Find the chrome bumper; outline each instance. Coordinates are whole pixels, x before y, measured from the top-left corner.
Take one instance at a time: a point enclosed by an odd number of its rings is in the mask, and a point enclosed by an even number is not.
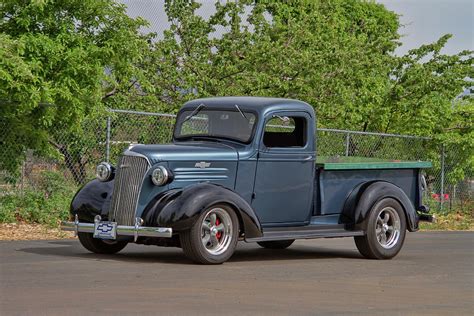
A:
[[[135,242],[138,237],[161,237],[168,238],[172,237],[172,228],[158,227],[148,227],[140,226],[140,222],[137,218],[135,226],[131,226],[117,225],[116,230],[116,236],[133,236]],[[95,223],[87,223],[79,222],[76,215],[75,222],[66,221],[62,221],[60,226],[61,230],[68,231],[74,231],[76,236],[78,232],[94,233],[95,229]],[[96,221],[101,219],[96,219]]]

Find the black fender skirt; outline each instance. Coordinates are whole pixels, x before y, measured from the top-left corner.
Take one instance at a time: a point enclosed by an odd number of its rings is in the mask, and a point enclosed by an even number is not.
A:
[[[403,208],[407,219],[407,227],[410,232],[417,231],[419,219],[415,209],[412,203],[402,189],[392,183],[384,181],[374,181],[372,182],[362,183],[353,190],[347,198],[344,207],[341,218],[344,223],[353,225],[357,225],[363,223],[368,214],[374,205],[383,198],[392,198],[398,201]]]
[[[149,226],[171,227],[175,231],[185,230],[190,228],[193,224],[198,216],[210,206],[221,203],[227,204],[237,211],[241,227],[245,234],[245,238],[253,238],[262,236],[262,229],[258,217],[250,205],[241,197],[236,193],[229,189],[215,184],[207,183],[199,183],[182,188],[169,190],[158,195],[151,201],[145,209],[141,217],[144,221],[144,225]]]
[[[72,201],[70,211],[72,218],[77,214],[80,221],[83,222],[93,222],[96,215],[100,215],[105,221],[107,218],[114,184],[113,180],[106,182],[102,182],[96,179],[86,184],[77,192]]]

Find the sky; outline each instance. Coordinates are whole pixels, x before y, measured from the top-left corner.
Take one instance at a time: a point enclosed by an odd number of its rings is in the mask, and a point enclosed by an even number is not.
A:
[[[410,49],[418,47],[423,44],[432,43],[447,33],[454,34],[442,52],[448,54],[454,54],[463,50],[474,50],[474,0],[375,0],[383,4],[390,10],[400,15],[400,21],[403,26],[399,31],[401,38],[402,46],[397,49],[396,54],[402,55]],[[151,25],[148,30],[160,33],[169,26],[164,10],[163,0],[122,0],[128,7],[129,16],[141,16],[149,21]],[[202,0],[202,6],[198,11],[202,16],[207,17],[212,13],[215,0]]]
[[[397,49],[396,54],[404,54],[410,49],[416,48],[423,44],[434,42],[443,35],[449,33],[453,35],[442,52],[446,54],[454,54],[463,50],[474,50],[474,0],[379,0],[376,1],[383,4],[390,10],[395,12],[400,15],[400,21],[403,26],[399,31],[402,36],[402,46]]]

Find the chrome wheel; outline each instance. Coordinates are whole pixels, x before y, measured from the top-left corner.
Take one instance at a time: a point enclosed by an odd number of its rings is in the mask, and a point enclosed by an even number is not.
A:
[[[220,264],[228,260],[233,254],[238,241],[239,231],[239,220],[237,215],[231,207],[225,204],[216,204],[209,207],[197,217],[190,229],[181,231],[179,236],[181,245],[184,252],[189,258],[196,262],[206,264]]]
[[[397,212],[394,208],[390,207],[385,207],[378,213],[376,221],[376,235],[378,243],[385,249],[390,249],[396,245],[400,237],[400,228],[401,230],[400,218]]]
[[[204,217],[201,224],[201,240],[204,247],[209,254],[214,255],[219,255],[225,252],[229,247],[232,241],[232,235],[233,231],[232,220],[226,210],[219,208],[213,208],[207,212]]]

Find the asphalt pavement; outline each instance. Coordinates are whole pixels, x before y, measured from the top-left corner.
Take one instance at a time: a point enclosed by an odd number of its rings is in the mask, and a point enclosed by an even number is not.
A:
[[[121,253],[111,256],[90,254],[75,240],[0,242],[0,315],[7,315],[209,315],[258,315],[262,314],[305,315],[338,315],[342,314],[361,315],[474,315],[474,232],[408,232],[404,248],[394,260],[381,261],[362,259],[351,238],[337,239],[322,239],[298,241],[287,250],[266,250],[255,244],[240,243],[235,255],[226,264],[215,266],[196,265],[190,262],[179,249],[129,244]]]

